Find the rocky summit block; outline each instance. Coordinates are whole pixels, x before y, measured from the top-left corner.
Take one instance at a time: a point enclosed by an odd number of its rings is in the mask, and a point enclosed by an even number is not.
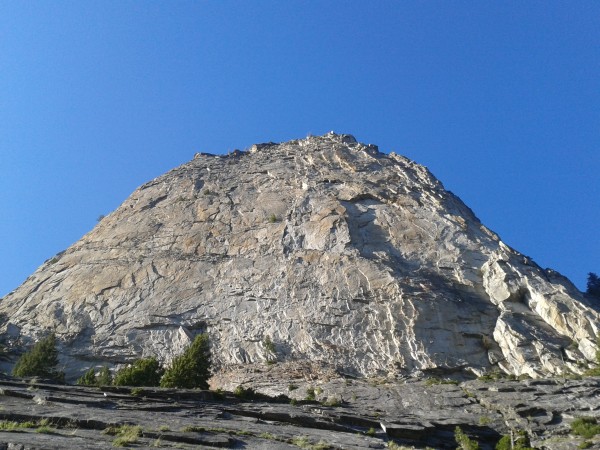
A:
[[[154,356],[166,364],[184,349],[200,331],[209,333],[215,367],[224,373],[233,366],[280,362],[304,364],[355,376],[472,373],[478,375],[491,370],[534,377],[582,372],[595,358],[600,314],[566,278],[536,265],[532,260],[507,246],[424,167],[394,153],[381,153],[376,146],[358,143],[351,135],[330,134],[287,142],[255,145],[248,151],[223,155],[197,154],[193,160],[141,186],[124,203],[75,244],[43,264],[23,285],[0,300],[0,312],[6,317],[1,329],[13,355],[53,329],[57,336],[63,369],[71,379],[93,366],[125,364],[141,356]]]

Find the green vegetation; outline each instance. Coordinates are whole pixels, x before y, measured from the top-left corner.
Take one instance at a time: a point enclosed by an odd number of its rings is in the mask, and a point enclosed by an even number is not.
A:
[[[217,390],[212,391],[213,399],[216,400],[223,400],[227,397],[225,397],[225,392],[220,388],[215,389]]]
[[[306,389],[306,400],[311,401],[315,401],[316,399],[315,391],[314,387],[311,386]]]
[[[105,365],[96,376],[95,368],[90,368],[76,381],[76,385],[97,386],[106,386],[110,385],[123,386],[148,387],[160,386],[170,388],[195,388],[208,389],[208,381],[210,377],[211,358],[208,335],[204,333],[197,336],[183,354],[174,358],[171,366],[164,370],[155,357],[138,359],[131,366],[121,369],[115,374],[114,379],[109,368]],[[17,377],[38,376],[63,381],[64,373],[57,371],[58,359],[58,352],[56,348],[56,336],[52,334],[40,341],[28,352],[21,356],[14,368],[12,374]],[[274,344],[268,338],[266,348],[273,350]],[[132,390],[132,395],[141,395],[142,390]],[[249,390],[243,394],[246,398],[255,392]],[[0,341],[0,357],[3,349]]]
[[[37,422],[29,421],[22,422],[10,421],[0,421],[0,431],[20,431],[26,429],[35,429],[34,431],[37,433],[54,433],[55,429],[51,427],[51,422],[47,419],[43,419]]]
[[[591,442],[586,440],[586,441],[581,442],[578,446],[579,449],[585,449],[593,447],[594,444]]]
[[[97,381],[96,378],[95,369],[91,367],[81,378],[77,379],[76,384],[79,385],[92,386],[96,385]]]
[[[311,444],[307,437],[301,436],[297,436],[288,441],[289,443],[297,446],[303,449],[308,450],[327,450],[332,448],[330,445],[322,441],[315,444]]]
[[[481,416],[479,419],[479,424],[482,425],[487,425],[491,423],[492,421],[490,417],[486,416]]]
[[[596,368],[589,369],[584,372],[584,375],[587,376],[600,376],[600,367],[596,367]]]
[[[76,381],[76,385],[95,386],[106,386],[112,384],[112,376],[110,370],[107,366],[103,366],[97,376],[94,368],[90,368],[85,374]]]
[[[265,336],[265,337],[263,341],[263,345],[268,352],[274,353],[276,352],[276,348],[274,343],[269,335]]]
[[[162,374],[162,370],[156,358],[152,357],[151,358],[139,359],[131,366],[120,370],[116,373],[113,384],[119,386],[159,386]]]
[[[13,431],[21,429],[35,428],[39,425],[37,423],[29,421],[24,422],[8,421],[0,421],[0,431]]]
[[[36,434],[37,433],[40,433],[51,434],[56,432],[57,431],[53,428],[47,425],[42,425],[35,429]]]
[[[288,391],[293,391],[299,388],[298,387],[298,386],[294,384],[289,384],[288,387]]]
[[[587,417],[582,417],[575,420],[571,423],[571,433],[577,435],[581,436],[587,439],[591,438],[595,436],[600,433],[600,426],[597,422],[597,418]]]
[[[60,381],[64,381],[64,373],[56,370],[58,363],[58,352],[56,348],[56,338],[54,333],[36,343],[32,349],[20,357],[13,369],[12,374],[16,377],[22,377],[37,376],[54,379]]]
[[[393,450],[401,450],[410,449],[410,447],[401,446],[397,444],[393,441],[389,441],[387,444],[387,448]]]
[[[198,426],[186,426],[181,429],[182,432],[204,432],[208,430],[204,427]]]
[[[208,389],[208,381],[210,377],[211,357],[210,352],[208,335],[204,333],[197,336],[196,337],[190,347],[187,348],[183,354],[175,358],[170,366],[165,372],[160,382],[160,387],[179,388],[193,388]]]
[[[99,386],[107,386],[112,384],[113,382],[113,378],[110,370],[107,366],[103,366],[100,371],[97,377],[96,378],[96,384]]]
[[[333,407],[338,406],[339,406],[343,403],[342,402],[341,398],[334,396],[330,396],[323,402],[321,403],[325,406]]]
[[[5,338],[2,336],[0,336],[0,359],[5,356],[8,355],[8,350],[5,343]],[[1,325],[1,319],[0,321],[0,327]]]
[[[496,381],[503,380],[515,380],[518,378],[517,377],[511,374],[507,374],[496,369],[496,370],[487,373],[477,378],[478,380],[486,382]]]
[[[278,220],[276,215],[272,213],[268,218],[269,223],[276,223]]]
[[[232,435],[245,436],[257,436],[254,432],[246,430],[237,430],[218,427],[211,427],[207,428],[202,426],[186,426],[181,429],[182,432],[198,432],[203,433],[207,432],[214,433],[224,433]]]
[[[305,449],[309,448],[311,444],[310,444],[307,437],[301,436],[296,436],[291,439],[290,443],[299,447]]]
[[[251,388],[244,388],[244,387],[240,385],[238,386],[237,386],[233,393],[235,397],[247,400],[252,399],[256,397],[256,392]]]
[[[372,437],[376,435],[376,430],[372,427],[366,432],[365,433],[365,434]]]
[[[131,390],[130,394],[135,397],[140,397],[143,395],[144,391],[141,387],[136,387],[132,389]]]
[[[530,445],[530,441],[528,435],[524,430],[520,430],[513,433],[512,440],[514,442],[511,442],[511,435],[506,435],[501,438],[496,445],[495,450],[535,450]]]
[[[598,350],[595,355],[596,359],[596,363],[598,367],[586,370],[584,373],[585,376],[600,376],[600,350]],[[599,349],[600,347],[600,337],[597,337],[596,342],[596,343]]]
[[[455,439],[458,446],[457,448],[463,450],[478,450],[480,449],[479,445],[476,441],[471,439],[463,432],[461,428],[457,426],[455,429]]]
[[[130,444],[135,444],[142,435],[142,428],[139,426],[126,425],[122,425],[117,427],[108,427],[103,433],[117,437],[113,440],[112,445],[116,447],[126,447]]]
[[[276,347],[274,343],[269,335],[266,335],[262,343],[266,351],[266,355],[267,363],[274,363],[277,358],[276,351]]]
[[[265,345],[265,350],[266,350],[271,353],[275,353],[276,352],[275,345],[271,339],[271,336],[265,336],[265,340],[263,342],[264,347]]]
[[[263,432],[265,433],[261,433],[258,437],[263,439],[274,440],[278,440],[277,436],[267,432]]]
[[[600,299],[600,278],[594,273],[589,272],[588,276],[587,285],[587,294],[597,299]]]
[[[457,385],[460,383],[458,381],[450,379],[443,379],[436,377],[429,377],[424,383],[428,386],[444,384]]]

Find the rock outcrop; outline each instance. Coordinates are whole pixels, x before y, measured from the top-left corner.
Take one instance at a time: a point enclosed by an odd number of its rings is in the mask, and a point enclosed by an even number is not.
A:
[[[384,154],[375,146],[358,143],[351,135],[330,134],[283,143],[254,145],[249,151],[223,155],[197,154],[193,160],[140,187],[124,203],[75,244],[42,265],[23,285],[0,300],[0,311],[5,317],[1,330],[14,352],[53,329],[61,343],[61,359],[68,376],[74,377],[90,366],[123,364],[141,356],[156,356],[166,363],[200,332],[209,332],[216,367],[226,371],[229,366],[277,361],[318,364],[325,369],[360,376],[469,372],[477,375],[490,370],[534,377],[583,371],[594,359],[600,314],[566,278],[538,266],[529,258],[508,247],[424,167],[394,153]]]
[[[0,376],[0,393],[3,402],[0,411],[0,449],[104,449],[116,444],[119,429],[124,425],[137,428],[131,443],[137,448],[175,448],[346,449],[359,450],[392,448],[394,443],[404,449],[423,448],[456,449],[455,430],[457,426],[485,450],[493,450],[500,438],[525,432],[534,448],[558,450],[574,450],[578,448],[600,448],[600,435],[586,439],[573,433],[571,425],[576,417],[598,418],[600,407],[600,379],[570,380],[565,379],[485,382],[469,381],[458,384],[435,384],[412,379],[401,381],[335,379],[310,384],[298,379],[273,381],[266,373],[257,373],[249,383],[293,397],[293,402],[280,395],[272,399],[260,394],[242,400],[226,392],[219,394],[205,391],[147,388],[58,386],[31,380],[15,380]],[[314,400],[305,400],[308,391],[314,394]],[[290,381],[295,383],[291,392],[288,385]]]

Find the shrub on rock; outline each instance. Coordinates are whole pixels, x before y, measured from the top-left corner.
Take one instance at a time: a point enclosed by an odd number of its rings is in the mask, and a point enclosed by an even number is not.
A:
[[[113,378],[110,370],[107,366],[103,366],[98,375],[96,378],[96,384],[99,386],[104,386],[111,385],[113,382]]]
[[[455,429],[455,440],[458,445],[457,449],[464,450],[480,450],[479,444],[474,440],[469,438],[467,434],[466,435],[458,425]]]
[[[97,381],[96,380],[95,368],[91,368],[82,376],[76,380],[76,385],[91,386],[96,385]]]
[[[159,386],[163,370],[155,357],[151,357],[152,358],[139,359],[131,366],[121,369],[116,373],[113,384],[119,386]]]
[[[496,445],[495,450],[534,450],[534,448],[530,446],[530,441],[528,436],[526,432],[522,430],[511,433],[511,435],[506,435],[501,438]]]
[[[91,368],[82,376],[76,381],[76,385],[93,386],[106,386],[112,384],[112,375],[109,368],[107,366],[103,366],[97,375],[95,369]]]
[[[204,333],[197,336],[191,345],[186,349],[184,353],[174,358],[171,366],[167,368],[160,382],[161,387],[176,388],[196,388],[207,389],[210,376],[211,359],[208,335]]]

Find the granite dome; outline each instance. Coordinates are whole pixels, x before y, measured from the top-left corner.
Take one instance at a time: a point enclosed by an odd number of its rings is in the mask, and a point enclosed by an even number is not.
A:
[[[208,331],[217,368],[257,364],[273,358],[283,362],[310,362],[330,369],[359,376],[465,372],[478,374],[495,369],[517,375],[539,376],[582,371],[586,361],[594,362],[600,314],[568,280],[556,272],[541,269],[529,258],[507,246],[425,168],[400,155],[379,152],[376,146],[359,143],[351,135],[328,134],[294,141],[253,145],[249,151],[217,156],[199,152],[194,159],[138,188],[124,203],[75,244],[42,265],[23,285],[0,300],[0,311],[7,319],[0,329],[15,350],[53,329],[60,341],[61,358],[68,376],[74,377],[93,364],[121,365],[141,356],[156,356],[165,363],[189,344],[197,332]],[[275,356],[264,345],[267,336],[275,345]]]

